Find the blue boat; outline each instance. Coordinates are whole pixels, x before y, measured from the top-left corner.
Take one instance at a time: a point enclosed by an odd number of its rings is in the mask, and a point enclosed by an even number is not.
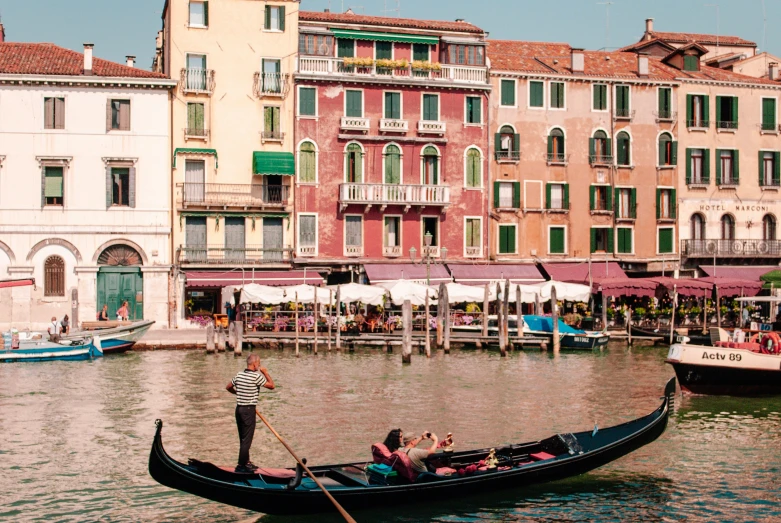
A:
[[[125,324],[122,322],[89,322],[88,325],[94,326],[94,330],[77,331],[62,337],[61,340],[67,340],[84,343],[91,337],[95,335],[100,335],[102,350],[104,354],[113,354],[125,352],[131,349],[143,336],[155,322],[150,320],[143,320]],[[103,324],[112,325],[104,329]]]
[[[0,351],[0,362],[35,361],[34,362],[63,360],[67,361],[86,360],[104,356],[99,335],[92,338],[86,339],[81,342],[68,340],[60,342],[40,341],[22,341],[18,349],[6,349]]]
[[[595,331],[587,331],[575,328],[566,324],[559,317],[558,322],[560,345],[561,350],[592,350],[606,346],[609,340],[609,336],[607,334]],[[551,316],[523,315],[523,334],[526,336],[548,338],[552,343],[553,327],[553,322]]]

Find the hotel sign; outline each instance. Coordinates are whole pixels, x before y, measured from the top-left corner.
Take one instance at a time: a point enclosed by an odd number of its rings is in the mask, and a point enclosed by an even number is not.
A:
[[[702,204],[698,207],[700,211],[715,211],[726,212],[730,211],[735,212],[768,212],[770,209],[768,205],[764,204],[738,204],[734,205],[716,204]]]

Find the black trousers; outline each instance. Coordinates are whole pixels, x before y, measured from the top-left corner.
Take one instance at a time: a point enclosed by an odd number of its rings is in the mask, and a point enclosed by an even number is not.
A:
[[[236,421],[237,425],[240,443],[240,448],[238,460],[238,466],[245,466],[249,461],[249,452],[251,447],[256,426],[256,406],[251,405],[249,406],[237,406],[235,412]]]

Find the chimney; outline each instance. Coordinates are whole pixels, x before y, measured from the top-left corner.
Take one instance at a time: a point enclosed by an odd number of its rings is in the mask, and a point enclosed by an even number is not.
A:
[[[649,77],[649,60],[648,55],[638,53],[638,75],[641,77]]]
[[[646,26],[645,33],[646,33],[645,37],[646,40],[650,40],[652,38],[650,35],[654,30],[654,19],[652,18],[647,18],[645,21],[645,28]]]
[[[573,73],[583,73],[585,68],[585,62],[584,49],[578,48],[571,48],[571,68]]]
[[[778,81],[779,79],[779,64],[776,62],[770,62],[769,64],[768,75],[769,79],[774,81]]]
[[[84,43],[84,68],[83,74],[86,76],[91,76],[93,67],[93,52],[94,44],[88,43]]]
[[[466,22],[465,21],[465,19],[459,18],[455,19],[455,22],[460,23]]]
[[[132,55],[127,55],[126,58],[126,65],[131,68],[135,66],[134,65],[136,57]]]
[[[330,9],[329,8],[325,8],[324,11],[324,13],[330,13]]]
[[[2,23],[0,23],[0,43],[5,42],[5,34],[4,27]]]

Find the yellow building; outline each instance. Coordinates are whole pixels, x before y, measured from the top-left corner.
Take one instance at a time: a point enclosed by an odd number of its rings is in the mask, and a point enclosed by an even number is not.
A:
[[[162,11],[163,26],[158,36],[154,70],[179,81],[171,99],[172,143],[173,216],[172,245],[175,284],[171,290],[179,320],[191,315],[220,312],[222,301],[219,288],[260,269],[289,269],[292,263],[293,229],[290,219],[293,201],[292,181],[294,173],[294,97],[292,81],[298,47],[298,22],[299,0],[256,1],[252,0],[166,0]]]

